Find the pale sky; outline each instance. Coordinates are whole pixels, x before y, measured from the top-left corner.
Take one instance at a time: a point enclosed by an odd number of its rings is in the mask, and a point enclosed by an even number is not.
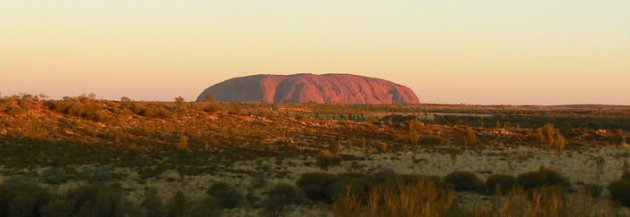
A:
[[[334,73],[349,73],[386,79],[412,88],[424,103],[507,104],[630,104],[630,0],[430,0],[313,0],[309,1],[291,0],[189,0],[185,1],[147,0],[0,0],[0,91],[4,96],[23,92],[35,94],[43,93],[55,98],[93,93],[102,98],[117,99],[125,95],[135,100],[173,100],[177,95],[193,101],[204,88],[230,78],[255,74]]]

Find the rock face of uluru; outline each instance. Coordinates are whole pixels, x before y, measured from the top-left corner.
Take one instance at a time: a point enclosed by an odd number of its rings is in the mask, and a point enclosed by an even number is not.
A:
[[[208,88],[199,95],[196,101],[204,101],[207,95],[213,95],[215,101],[222,102],[280,102],[284,103],[305,102],[351,104],[418,104],[419,100],[413,91],[407,87],[386,80],[347,74],[326,74],[322,75],[308,74],[296,74],[292,75],[255,75],[230,79]]]

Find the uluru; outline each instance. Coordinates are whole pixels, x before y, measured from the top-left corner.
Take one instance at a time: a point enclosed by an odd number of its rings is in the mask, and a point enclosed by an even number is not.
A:
[[[247,102],[292,103],[302,102],[344,104],[420,104],[419,100],[415,93],[408,87],[382,79],[348,74],[295,74],[291,75],[256,75],[233,78],[214,85],[204,90],[198,97],[196,101],[205,101],[210,94],[216,102]]]

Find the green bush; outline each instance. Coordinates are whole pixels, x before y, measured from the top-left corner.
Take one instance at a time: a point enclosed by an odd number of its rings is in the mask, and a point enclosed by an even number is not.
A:
[[[68,199],[74,201],[75,210],[78,216],[101,217],[122,217],[128,215],[126,204],[126,202],[122,188],[118,185],[91,184],[89,185],[83,186],[73,190],[68,193]]]
[[[211,103],[213,104],[205,104],[203,107],[203,111],[210,113],[215,113],[226,110],[225,109],[225,108],[219,104]]]
[[[45,204],[46,204],[50,197],[50,193],[45,189],[37,185],[36,180],[21,176],[15,176],[10,178],[1,185],[0,186],[0,217],[34,217],[39,216],[39,209]]]
[[[236,188],[226,183],[220,182],[212,185],[207,191],[208,195],[215,198],[219,200],[222,207],[230,209],[239,207],[242,203],[244,201],[244,197],[242,192]]]
[[[14,106],[13,106],[5,109],[5,112],[10,115],[14,116],[18,116],[22,115],[26,113],[26,110],[20,107]]]
[[[65,172],[65,171],[62,170],[58,168],[49,168],[42,171],[39,176],[41,180],[49,184],[58,185],[66,182],[68,178]]]
[[[168,212],[168,216],[171,217],[184,217],[188,207],[187,206],[187,200],[185,196],[182,191],[177,191],[172,197]]]
[[[148,191],[143,200],[140,204],[140,206],[143,210],[143,215],[146,217],[165,217],[166,215],[166,210],[164,209],[164,205],[161,199],[157,193],[155,189],[152,189]]]
[[[165,119],[169,118],[173,115],[172,111],[168,110],[165,106],[161,106],[156,104],[143,103],[135,102],[128,102],[124,104],[125,108],[129,110],[134,114],[141,116],[153,118],[158,118]]]
[[[64,100],[58,101],[47,101],[46,104],[50,110],[60,113],[82,118],[85,119],[99,122],[108,120],[109,118],[104,111],[101,105],[97,101],[87,97],[80,96],[75,98],[64,98]]]
[[[301,177],[297,182],[297,186],[301,188],[305,193],[307,198],[313,201],[321,201],[332,202],[332,197],[328,191],[329,186],[333,184],[337,180],[337,176],[331,174],[325,173],[305,173]]]
[[[522,174],[517,177],[518,184],[526,190],[531,190],[537,188],[551,186],[555,186],[563,188],[568,188],[570,185],[569,181],[559,173],[555,171],[547,169],[543,169],[534,172],[530,172]]]
[[[79,173],[79,178],[89,182],[108,182],[110,181],[114,178],[110,169],[105,167],[96,167],[94,168],[87,168],[83,170]]]
[[[203,216],[220,217],[222,214],[222,205],[220,201],[216,198],[212,197],[207,197],[195,204],[190,213],[189,216],[193,217],[198,216]]]
[[[271,216],[280,216],[281,214],[287,206],[301,203],[304,199],[304,194],[302,190],[293,185],[289,184],[278,184],[273,186],[270,190],[267,198],[263,202],[263,206],[265,211]]]
[[[612,197],[614,199],[620,202],[623,206],[630,207],[630,179],[620,179],[622,180],[615,181],[611,183],[608,187],[608,191],[609,190]]]
[[[50,201],[40,208],[40,212],[42,217],[69,217],[73,216],[74,212],[74,202],[65,198],[61,196],[57,196],[53,198]]]
[[[127,202],[124,197],[123,191],[121,187],[117,185],[91,184],[72,189],[65,194],[52,194],[44,188],[40,187],[34,179],[18,176],[10,178],[0,186],[0,217],[70,217],[74,216],[83,217],[118,217],[129,216],[131,213]]]
[[[449,174],[444,178],[444,182],[452,184],[456,191],[472,191],[482,193],[484,193],[486,189],[485,185],[474,173],[470,172],[461,171],[457,171]]]
[[[488,190],[490,194],[495,194],[499,193],[504,194],[508,193],[517,186],[517,181],[516,177],[509,175],[504,175],[498,174],[500,175],[493,175],[489,177],[486,181],[486,185]]]
[[[390,188],[399,186],[401,184],[415,184],[421,179],[429,179],[435,182],[436,186],[443,189],[450,188],[449,184],[442,182],[436,177],[432,177],[413,175],[402,175],[391,173],[359,174],[360,173],[348,173],[336,175],[325,173],[306,173],[297,181],[297,185],[303,190],[307,198],[313,201],[329,202],[333,202],[341,196],[345,194],[349,186],[351,186],[350,190],[352,194],[356,196],[359,201],[366,201],[369,193],[374,187]]]

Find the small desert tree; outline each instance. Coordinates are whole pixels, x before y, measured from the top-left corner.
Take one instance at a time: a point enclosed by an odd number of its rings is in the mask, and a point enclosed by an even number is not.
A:
[[[189,143],[188,142],[189,138],[186,136],[180,136],[180,137],[176,146],[177,149],[181,151],[188,151],[189,147]]]
[[[626,145],[626,137],[624,131],[625,130],[620,129],[616,131],[617,134],[620,138],[621,136],[621,145]]]
[[[207,102],[214,102],[216,100],[215,96],[211,94],[207,94],[206,96],[205,94],[204,101]]]
[[[475,131],[474,130],[469,128],[469,130],[468,128],[466,134],[464,137],[464,141],[465,145],[469,147],[473,147],[477,145],[478,141],[478,139]]]
[[[175,102],[178,104],[184,103],[185,101],[183,97],[179,96],[175,98]]]

